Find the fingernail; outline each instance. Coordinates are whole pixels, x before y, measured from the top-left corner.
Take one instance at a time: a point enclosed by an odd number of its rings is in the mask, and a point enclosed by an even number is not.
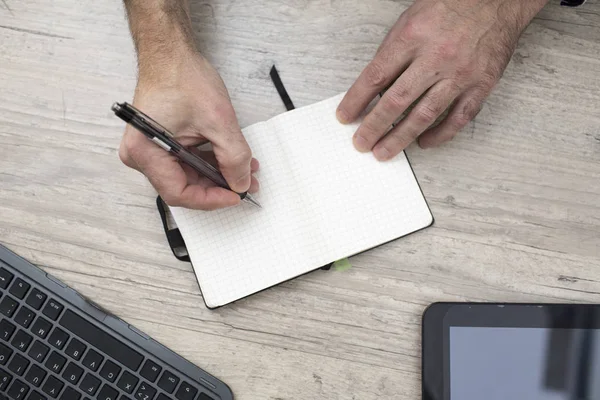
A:
[[[354,135],[353,139],[356,149],[362,152],[366,152],[370,150],[369,145],[367,141],[363,136],[359,135]]]
[[[346,124],[350,122],[348,114],[343,110],[340,108],[338,108],[336,112],[336,115],[339,122],[343,124]]]
[[[388,160],[391,156],[391,153],[384,147],[379,147],[373,150],[373,152],[375,157],[380,161],[384,161]]]

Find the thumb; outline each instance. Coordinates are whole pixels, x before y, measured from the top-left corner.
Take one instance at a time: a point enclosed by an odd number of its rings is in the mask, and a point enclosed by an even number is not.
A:
[[[252,152],[240,129],[236,123],[235,128],[228,130],[211,141],[214,152],[221,172],[229,185],[233,191],[240,193],[248,191],[251,183],[251,168]]]

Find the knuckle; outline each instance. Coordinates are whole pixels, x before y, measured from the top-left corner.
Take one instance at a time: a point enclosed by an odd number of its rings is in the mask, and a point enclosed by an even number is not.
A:
[[[484,73],[482,77],[480,79],[480,86],[486,91],[491,91],[496,84],[500,78],[497,74],[487,72],[489,73]]]
[[[252,158],[252,153],[250,149],[246,147],[240,151],[238,152],[232,157],[232,161],[237,164],[249,164]]]
[[[410,42],[416,39],[418,35],[419,29],[420,31],[418,24],[414,20],[410,18],[406,18],[402,28],[400,31],[399,37],[406,42]]]
[[[385,85],[387,81],[387,77],[383,66],[381,62],[377,61],[374,61],[370,63],[365,72],[365,75],[367,83],[372,86],[379,87]]]
[[[375,141],[379,136],[377,132],[378,127],[376,122],[375,122],[378,117],[374,114],[373,118],[366,118],[360,128],[360,132],[357,132],[357,134],[363,137],[367,142],[371,143]]]
[[[252,158],[252,153],[250,149],[246,147],[235,152],[223,160],[223,164],[227,167],[236,167],[242,165],[249,165]]]
[[[437,117],[443,112],[442,106],[435,102],[431,103],[419,104],[414,110],[414,117],[416,121],[419,125],[429,125],[434,122]]]
[[[465,126],[472,120],[476,117],[479,112],[481,107],[477,102],[472,99],[466,101],[464,105],[459,109],[454,119],[454,125],[461,129]]]
[[[455,75],[458,82],[464,82],[470,79],[476,71],[477,66],[475,62],[470,61],[466,61],[461,63],[456,69]]]
[[[455,60],[458,56],[459,52],[459,44],[452,40],[448,40],[441,43],[438,48],[436,52],[440,60],[446,62],[451,60]]]
[[[408,106],[408,101],[410,94],[409,90],[403,85],[394,85],[386,92],[385,97],[385,101],[383,101],[383,106],[386,111],[390,113],[394,113],[399,116]]]

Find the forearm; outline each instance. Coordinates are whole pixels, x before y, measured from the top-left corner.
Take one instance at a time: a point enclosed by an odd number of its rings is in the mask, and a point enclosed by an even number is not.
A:
[[[530,22],[543,8],[550,0],[528,0],[524,1],[520,0],[510,0],[504,2],[504,10],[506,13],[517,12],[517,19],[523,26],[527,26]]]
[[[162,76],[173,64],[188,58],[192,54],[197,52],[194,39],[189,12],[188,0],[124,0],[131,32],[138,57],[138,63],[140,76],[151,77],[159,72]]]

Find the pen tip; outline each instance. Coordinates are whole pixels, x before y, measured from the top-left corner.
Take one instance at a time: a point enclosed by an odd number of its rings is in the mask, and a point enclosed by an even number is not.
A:
[[[244,201],[246,201],[253,205],[259,207],[257,208],[262,208],[262,206],[255,200],[250,196],[252,195],[247,194],[244,199]]]

